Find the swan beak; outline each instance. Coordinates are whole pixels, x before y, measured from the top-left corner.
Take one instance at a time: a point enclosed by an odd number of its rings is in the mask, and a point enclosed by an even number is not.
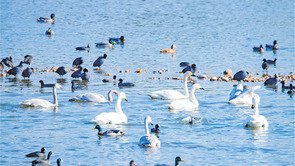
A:
[[[185,160],[181,159],[181,161],[185,162]]]
[[[128,102],[127,98],[124,98],[124,100]]]
[[[251,108],[254,109],[255,107],[254,103],[253,105],[252,103]]]

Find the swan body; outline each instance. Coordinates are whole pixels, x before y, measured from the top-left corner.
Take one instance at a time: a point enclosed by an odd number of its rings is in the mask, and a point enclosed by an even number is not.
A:
[[[254,115],[249,115],[249,117],[245,120],[244,125],[245,127],[256,128],[262,127],[264,128],[268,128],[268,123],[266,119],[263,115],[259,115],[258,102],[259,104],[260,99],[259,95],[255,94],[253,96],[253,101],[252,108],[255,108],[255,111]]]
[[[184,99],[188,99],[189,97],[187,85],[188,77],[192,75],[192,72],[189,71],[184,74],[184,94],[181,93],[175,90],[162,90],[153,92],[150,94],[147,95],[149,96],[153,99],[171,100]]]
[[[249,89],[244,88],[242,84],[240,83],[235,87],[234,87],[230,94],[229,101],[227,102],[231,104],[242,105],[250,105],[252,104],[252,100],[254,93],[254,91],[262,87],[260,86],[256,86]]]
[[[21,103],[20,104],[27,107],[43,107],[45,108],[58,106],[57,94],[56,93],[56,88],[62,88],[62,86],[57,83],[53,86],[53,95],[54,103],[52,103],[46,100],[40,99],[33,99],[27,100]]]
[[[186,110],[191,111],[189,110],[194,110],[198,109],[199,105],[199,103],[195,97],[195,95],[194,94],[196,89],[204,89],[198,84],[194,84],[191,90],[190,95],[190,100],[178,100],[174,101],[168,105],[167,105],[169,109],[176,110]]]
[[[125,135],[124,134],[122,131],[118,130],[107,130],[103,132],[100,125],[96,125],[95,129],[94,127],[93,130],[97,129],[98,131],[98,135],[101,136],[110,136],[112,137]]]
[[[73,97],[68,101],[84,102],[111,102],[113,101],[112,94],[115,93],[117,95],[119,95],[119,92],[115,90],[110,90],[108,93],[108,99],[106,99],[103,95],[95,93],[90,93],[80,94],[75,97]]]
[[[145,136],[142,136],[140,139],[139,144],[140,146],[149,147],[159,147],[161,143],[160,142],[158,138],[154,135],[150,135],[149,128],[148,129],[148,124],[152,124],[152,121],[150,116],[146,116],[145,120],[144,118],[145,130]]]
[[[99,124],[126,124],[128,120],[127,116],[123,113],[121,106],[121,102],[123,98],[126,102],[127,101],[126,96],[124,92],[121,92],[118,97],[117,102],[116,100],[115,111],[117,112],[112,112],[102,113],[95,117],[92,121],[95,122]]]
[[[171,54],[175,53],[175,48],[177,48],[176,45],[172,44],[174,45],[171,45],[171,48],[167,48],[163,49],[160,50],[160,53],[171,53]]]

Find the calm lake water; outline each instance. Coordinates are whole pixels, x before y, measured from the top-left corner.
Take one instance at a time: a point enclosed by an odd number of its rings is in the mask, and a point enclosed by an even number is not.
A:
[[[72,61],[78,57],[84,57],[83,67],[89,68],[91,77],[86,90],[71,91],[71,72],[64,76],[65,81],[61,82],[63,88],[57,90],[59,105],[57,109],[22,108],[19,103],[30,98],[40,98],[52,101],[52,88],[40,88],[39,80],[49,83],[59,82],[59,74],[48,72],[33,73],[29,80],[25,80],[19,75],[17,79],[12,76],[0,78],[1,137],[0,164],[13,166],[30,165],[33,159],[25,158],[25,154],[47,147],[47,152],[54,151],[51,159],[54,166],[57,158],[63,158],[62,165],[128,165],[130,160],[135,160],[138,165],[153,165],[157,163],[167,163],[173,165],[176,156],[181,156],[185,161],[179,165],[295,165],[295,128],[294,97],[279,89],[265,88],[261,82],[243,84],[251,86],[261,85],[263,87],[255,92],[261,97],[260,113],[266,117],[269,123],[269,130],[246,130],[242,125],[247,116],[254,113],[249,106],[236,106],[227,104],[229,94],[236,82],[211,82],[207,80],[198,80],[205,90],[197,90],[195,94],[200,103],[199,110],[191,112],[186,111],[172,112],[165,106],[172,101],[152,100],[146,95],[155,90],[170,89],[182,91],[183,83],[179,80],[166,80],[167,77],[182,77],[180,62],[187,61],[197,64],[198,73],[210,76],[220,76],[225,69],[231,69],[234,73],[241,70],[262,74],[262,59],[278,59],[276,68],[270,66],[269,73],[285,75],[295,71],[295,4],[293,0],[243,1],[196,1],[192,0],[138,1],[117,0],[109,1],[82,1],[78,0],[68,1],[27,1],[1,0],[1,59],[12,55],[14,64],[18,64],[26,54],[32,55],[34,60],[31,66],[40,70],[57,66],[64,66],[69,70],[72,66]],[[112,88],[126,93],[128,102],[122,101],[122,108],[128,119],[128,125],[102,126],[103,130],[112,129],[122,129],[127,135],[120,137],[108,137],[99,139],[96,131],[91,129],[96,125],[90,120],[102,112],[114,111],[114,103],[75,103],[67,100],[81,93],[94,92],[106,95]],[[162,132],[159,137],[162,144],[160,148],[148,149],[138,146],[139,138],[145,134],[143,121],[146,115],[151,115],[154,124],[160,124]],[[107,78],[105,74],[95,73],[91,64],[104,53],[108,55],[106,63],[101,67],[105,72],[136,84],[133,88],[119,88],[115,85],[102,83],[102,79]],[[125,46],[116,45],[113,50],[96,48],[94,43],[105,41],[110,37],[119,37],[125,35],[126,41]],[[273,40],[277,40],[279,49],[276,53],[272,51],[266,51],[262,54],[253,52],[251,47],[268,44],[272,44]],[[37,23],[36,19],[41,16],[48,17],[52,12],[58,16],[54,25]],[[174,56],[167,54],[160,54],[159,49],[169,48],[173,43],[178,47]],[[183,123],[182,119],[192,115],[196,120],[192,126]],[[89,42],[91,49],[89,53],[74,50],[78,46],[86,46]],[[49,38],[44,33],[50,27],[56,33]],[[148,72],[140,74],[134,72],[140,68]],[[162,74],[152,72],[159,70],[167,71]],[[120,71],[131,70],[127,73],[120,73]],[[154,76],[158,79],[147,79]]]

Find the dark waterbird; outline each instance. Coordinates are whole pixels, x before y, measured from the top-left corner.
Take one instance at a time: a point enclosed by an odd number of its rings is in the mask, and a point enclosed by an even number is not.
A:
[[[268,64],[276,66],[276,62],[278,60],[276,58],[273,60],[269,60],[263,59],[263,61],[268,63]]]
[[[74,90],[78,90],[78,89],[82,90],[88,88],[86,86],[80,85],[75,85],[75,83],[72,79],[71,84],[71,89]]]
[[[24,71],[23,69],[22,75],[24,78],[25,80],[26,77],[29,78],[31,74],[32,74],[34,69],[31,67],[26,68]]]
[[[96,47],[101,48],[111,48],[109,49],[113,48],[114,44],[115,44],[117,43],[109,39],[109,41],[107,42],[94,43],[96,44]]]
[[[151,132],[157,133],[161,133],[161,132],[160,128],[159,130],[160,126],[159,124],[156,124],[154,129],[153,127],[151,130]]]
[[[121,38],[109,38],[110,41],[111,39],[111,41],[116,43],[117,44],[124,44],[125,40],[124,36],[119,37]]]
[[[129,164],[131,166],[137,166],[137,165],[134,160],[131,160]]]
[[[87,81],[89,81],[90,77],[90,74],[87,72],[89,72],[87,68],[85,68],[84,67],[83,72],[81,75],[81,79]]]
[[[190,63],[188,62],[181,62],[180,65],[182,67],[190,66]]]
[[[126,87],[135,86],[135,84],[128,82],[124,82],[124,84],[122,79],[119,79],[119,81],[118,86],[121,87]]]
[[[36,157],[45,158],[46,154],[45,155],[46,148],[42,147],[41,150],[42,151],[37,151],[27,154],[26,157]]]
[[[285,86],[285,81],[281,81],[282,87],[282,89],[290,89],[292,84],[289,85],[291,86]]]
[[[277,50],[278,50],[277,44],[278,44],[276,40],[275,41],[274,39],[273,44],[274,45],[266,44],[265,48],[266,46],[266,49]]]
[[[50,29],[52,28],[48,28],[48,30],[44,33],[47,35],[53,35],[55,33]]]
[[[116,81],[116,75],[114,75],[112,79],[103,79],[102,82],[107,83],[115,83]]]
[[[294,85],[290,84],[290,89],[287,93],[291,95],[293,95],[295,92],[293,88],[293,86]]]
[[[82,57],[77,57],[79,58],[76,58],[73,62],[72,66],[76,66],[76,67],[81,65],[82,63],[83,65],[83,61],[84,62]]]
[[[73,78],[77,78],[81,77],[82,71],[82,67],[80,66],[78,66],[78,70],[72,73],[71,77]]]
[[[191,66],[188,66],[182,70],[182,73],[184,73],[188,71],[192,71],[190,72],[195,73],[197,70],[196,64],[192,64]]]
[[[55,19],[54,18],[58,16],[53,13],[50,15],[50,18],[42,17],[38,18],[37,21],[40,22],[49,23],[53,24],[55,21]]]
[[[0,65],[0,71],[2,72],[4,68],[4,64],[1,60]]]
[[[240,71],[235,74],[234,75],[233,80],[241,81],[245,79],[248,75],[249,73],[242,70]]]
[[[59,77],[63,77],[63,75],[67,74],[67,71],[66,71],[64,66],[59,67],[56,71],[56,73],[57,73],[61,76]]]
[[[24,58],[23,64],[24,63],[25,63],[29,65],[33,62],[33,57],[30,55],[26,55]]]
[[[98,67],[98,68],[105,63],[107,56],[107,54],[104,54],[104,56],[101,56],[96,59],[93,64],[93,67]]]
[[[76,50],[85,50],[89,52],[90,50],[90,44],[88,44],[87,47],[76,47]]]
[[[256,52],[260,52],[261,54],[264,50],[264,47],[261,45],[258,47],[253,47],[253,51]]]
[[[279,81],[278,76],[276,73],[274,78],[270,78],[265,81],[264,84],[266,86],[275,86],[278,82]]]
[[[3,64],[10,68],[14,67],[12,60],[12,59],[11,55],[10,57],[5,57],[7,58],[2,59]]]
[[[6,72],[10,75],[14,75],[15,77],[19,72],[20,74],[23,65],[21,64],[24,62],[21,61],[19,65],[15,67],[14,67],[7,71],[9,72]]]
[[[51,161],[50,160],[51,154],[52,156],[52,151],[50,151],[47,156],[47,159],[36,160],[32,161],[32,166],[35,165],[41,164],[44,165],[50,165]]]
[[[263,74],[266,69],[267,75],[268,73],[269,63],[266,62],[266,59],[263,59],[262,67],[263,69]]]
[[[56,85],[54,84],[44,84],[44,82],[45,81],[41,80],[38,82],[41,84],[41,88],[46,87],[54,87]]]
[[[179,166],[180,161],[184,161],[183,162],[186,160],[181,159],[179,156],[175,158],[175,166]],[[155,164],[155,166],[171,166],[168,164]]]
[[[93,127],[93,130],[97,129],[98,131],[98,135],[101,136],[120,136],[124,135],[124,132],[123,132],[119,130],[107,130],[103,132],[101,127],[100,125],[96,125],[94,129]]]

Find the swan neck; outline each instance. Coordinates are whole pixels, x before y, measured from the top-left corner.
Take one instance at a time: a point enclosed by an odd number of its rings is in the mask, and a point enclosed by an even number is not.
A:
[[[146,119],[145,120],[145,132],[146,136],[150,136],[148,125],[148,123]]]
[[[185,76],[184,83],[184,95],[187,97],[189,97],[189,94],[187,84],[188,80],[188,76]]]
[[[255,115],[259,115],[259,110],[257,101],[255,99],[255,108],[254,112],[255,110]]]
[[[113,101],[112,94],[115,92],[111,90],[111,91],[108,92],[108,101],[111,102]]]
[[[53,103],[56,107],[58,104],[57,95],[56,91],[56,87],[54,85],[53,87],[53,95],[54,103]]]
[[[192,102],[192,103],[197,104],[198,104],[198,102],[195,96],[195,94],[194,94],[196,89],[194,88],[193,88],[190,93],[190,98]]]
[[[116,102],[115,109],[117,113],[123,114],[123,112],[121,106],[121,102],[123,98],[120,94]]]

